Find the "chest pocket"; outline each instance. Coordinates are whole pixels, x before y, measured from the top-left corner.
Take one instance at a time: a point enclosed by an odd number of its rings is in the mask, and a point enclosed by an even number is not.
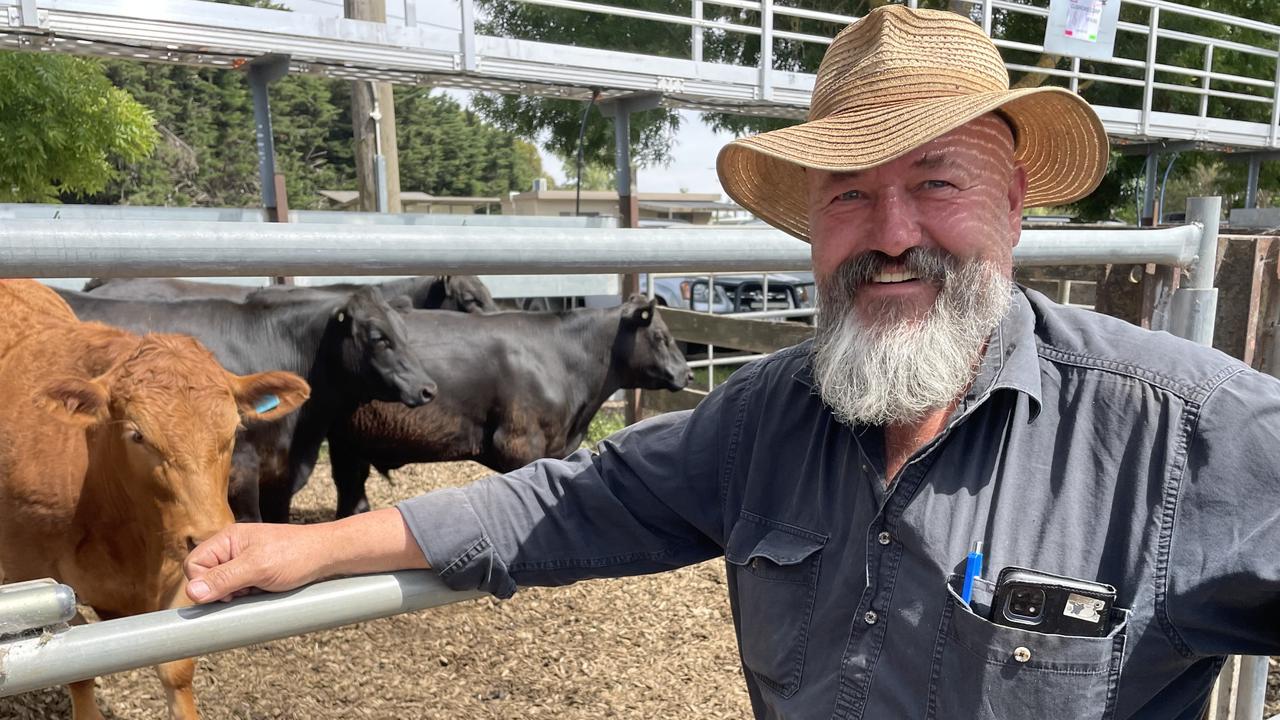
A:
[[[762,685],[785,698],[794,694],[800,687],[820,566],[821,552],[826,536],[743,511],[730,533],[725,552],[734,600],[739,617],[739,638],[744,665]]]
[[[1044,634],[995,624],[977,614],[959,597],[950,583],[946,586],[947,596],[937,637],[929,686],[928,719],[1003,720],[1009,718],[1037,718],[1041,720],[1109,720],[1114,717],[1117,690],[1127,631],[1128,610],[1112,609],[1112,631],[1107,637],[1081,637]],[[974,584],[974,606],[989,608],[992,592],[990,586]]]

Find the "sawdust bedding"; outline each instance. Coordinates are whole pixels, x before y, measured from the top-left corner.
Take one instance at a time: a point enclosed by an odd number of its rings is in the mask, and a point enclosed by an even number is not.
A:
[[[561,719],[629,718],[736,719],[751,716],[733,636],[722,563],[713,561],[662,575],[583,583],[563,588],[527,588],[508,601],[482,599],[201,657],[196,676],[197,702],[205,720],[334,719],[556,718]],[[98,679],[99,704],[108,720],[166,718],[163,691],[153,671],[142,669]],[[458,486],[489,472],[473,462],[409,466],[394,473],[394,485],[380,478],[369,479],[370,502],[377,507],[438,487]],[[0,720],[50,720],[70,717],[70,705],[61,687],[0,699]],[[315,522],[333,518],[334,490],[326,461],[294,503],[294,522]]]

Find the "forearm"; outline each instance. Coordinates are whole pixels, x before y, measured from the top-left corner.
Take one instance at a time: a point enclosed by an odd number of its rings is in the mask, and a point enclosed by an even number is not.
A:
[[[328,556],[321,576],[349,575],[385,572],[403,569],[426,569],[430,566],[405,524],[400,511],[395,508],[385,508],[345,518],[329,524],[315,527],[322,543],[321,557]]]

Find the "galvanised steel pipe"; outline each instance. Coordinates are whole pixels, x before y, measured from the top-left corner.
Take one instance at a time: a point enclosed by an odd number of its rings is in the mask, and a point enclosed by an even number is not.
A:
[[[14,220],[0,223],[0,277],[87,277],[323,275],[501,274],[580,274],[610,272],[707,272],[802,270],[810,267],[809,245],[776,230],[738,229],[622,229],[389,226],[169,221],[133,223],[75,220]],[[1186,266],[1196,257],[1200,232],[1196,225],[1157,230],[1026,230],[1015,252],[1015,262],[1026,265],[1062,264],[1147,263]]]
[[[29,639],[0,643],[0,697],[102,675],[399,614],[482,596],[480,591],[456,592],[449,589],[430,571],[402,571],[397,573],[351,577],[321,582],[287,593],[250,596],[232,601],[157,612],[68,628]]]

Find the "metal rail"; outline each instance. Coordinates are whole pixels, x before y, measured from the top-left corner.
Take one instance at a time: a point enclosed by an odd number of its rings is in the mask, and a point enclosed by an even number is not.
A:
[[[112,673],[423,609],[483,596],[479,591],[452,592],[431,571],[403,571],[394,573],[346,578],[317,583],[288,593],[250,596],[228,602],[155,612],[69,628],[25,639],[0,644],[0,697]]]
[[[602,88],[605,101],[632,93],[660,93],[666,106],[800,119],[806,111],[814,76],[775,68],[773,61],[776,41],[827,44],[831,38],[782,28],[779,19],[847,23],[855,17],[786,7],[768,0],[693,2],[689,15],[648,11],[577,0],[517,0],[526,3],[596,16],[610,15],[688,28],[691,38],[688,58],[661,57],[479,34],[472,0],[460,3],[459,30],[420,25],[391,25],[190,0],[138,3],[131,0],[1,0],[0,49],[50,51],[214,67],[238,67],[265,54],[288,54],[293,72],[411,84],[433,84],[518,94],[586,99],[594,88]],[[1119,58],[1091,64],[1106,71],[1083,71],[1078,60],[1062,70],[1008,62],[1009,69],[1050,75],[1077,92],[1082,81],[1141,87],[1141,107],[1097,107],[1109,135],[1127,140],[1189,140],[1243,148],[1280,147],[1280,82],[1280,30],[1278,26],[1160,0],[1122,0],[1127,6],[1144,8],[1147,23],[1120,22],[1117,32],[1146,37],[1144,60]],[[761,38],[761,61],[753,67],[705,62],[703,34],[708,31]],[[1041,53],[1043,46],[1001,36],[1005,23],[991,23],[993,11],[1044,19],[1047,10],[1009,0],[967,0],[1003,50]],[[1257,77],[1214,71],[1214,61],[1228,51],[1268,59],[1271,65]],[[1212,97],[1270,105],[1269,122],[1235,121],[1230,109],[1208,102]],[[1206,50],[1195,63],[1182,66],[1156,62],[1161,43],[1197,44]],[[1157,95],[1182,94],[1200,98],[1195,115],[1157,112]],[[708,6],[754,10],[754,24],[709,19]],[[1221,38],[1168,28],[1170,18],[1189,18],[1220,29]],[[1242,32],[1264,38],[1251,43],[1238,40]],[[1122,76],[1135,68],[1141,70],[1141,80]]]
[[[361,229],[358,242],[353,241],[349,225],[158,221],[145,224],[76,220],[13,220],[0,223],[0,277],[85,277],[318,275],[491,274],[801,270],[810,268],[809,245],[775,230],[599,229],[547,228],[456,227],[370,226]],[[1025,230],[1014,257],[1020,264],[1150,263],[1185,266],[1198,255],[1200,232],[1198,225],[1154,230]]]

